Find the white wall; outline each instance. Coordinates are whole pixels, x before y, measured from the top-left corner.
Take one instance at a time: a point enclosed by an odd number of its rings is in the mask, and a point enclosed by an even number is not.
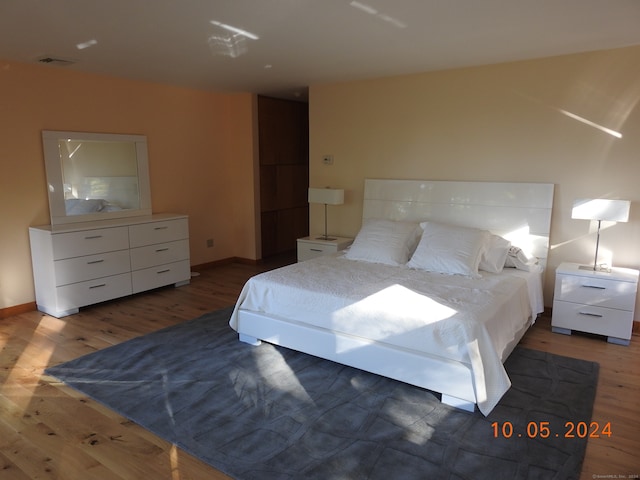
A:
[[[545,304],[551,307],[555,267],[563,261],[592,262],[595,248],[594,226],[587,221],[571,219],[571,207],[576,198],[600,198],[632,200],[630,223],[611,225],[602,232],[601,247],[604,256],[611,255],[615,266],[640,268],[640,72],[640,46],[621,49],[488,66],[337,84],[317,85],[310,87],[310,187],[332,186],[346,188],[346,205],[329,209],[329,233],[353,236],[359,230],[364,178],[402,178],[448,180],[546,182],[556,184],[551,235],[551,248],[545,284]],[[323,227],[322,207],[311,205],[311,232],[320,232]],[[616,138],[562,112],[567,112],[622,133],[622,139]],[[335,162],[330,167],[322,164],[323,154],[332,154]],[[636,320],[640,319],[640,310],[636,308]]]
[[[35,300],[28,233],[28,227],[50,223],[41,130],[53,130],[135,134],[147,135],[153,212],[175,212],[189,215],[191,265],[205,264],[232,257],[256,259],[256,209],[254,203],[254,96],[248,93],[216,93],[78,72],[56,67],[0,61],[0,220],[0,317],[4,308],[28,304]],[[214,237],[215,247],[208,248],[205,241]]]

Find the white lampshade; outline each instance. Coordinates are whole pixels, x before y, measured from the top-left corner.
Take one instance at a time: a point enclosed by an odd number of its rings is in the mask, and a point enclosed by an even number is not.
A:
[[[308,188],[308,203],[317,203],[324,204],[324,235],[317,238],[327,241],[336,239],[334,238],[330,238],[327,233],[327,205],[342,205],[344,202],[344,189],[333,189],[328,187],[326,188]]]
[[[344,189],[320,188],[309,188],[308,193],[308,203],[318,203],[328,205],[340,205],[344,203]]]
[[[628,222],[630,207],[630,201],[622,200],[596,199],[579,199],[574,202],[572,213],[572,219],[596,220],[622,222]]]

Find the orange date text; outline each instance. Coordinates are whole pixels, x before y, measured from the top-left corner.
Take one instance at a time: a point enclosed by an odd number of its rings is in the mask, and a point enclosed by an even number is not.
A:
[[[505,421],[503,422],[493,422],[491,426],[494,438],[500,437],[506,438],[592,438],[611,437],[612,433],[610,421],[603,424],[594,421],[590,422],[578,422],[566,421],[563,429],[553,429],[549,421],[529,421],[523,431],[516,431],[511,421]]]

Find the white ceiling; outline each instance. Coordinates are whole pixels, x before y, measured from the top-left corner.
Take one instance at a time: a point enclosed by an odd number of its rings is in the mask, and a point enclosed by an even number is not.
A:
[[[542,57],[640,44],[640,0],[218,0],[0,0],[0,59],[34,63],[44,56],[76,61],[63,68],[204,89],[227,91],[245,91],[276,96],[305,95],[306,87],[312,84],[379,77]],[[227,29],[225,25],[241,29],[258,37],[254,39]],[[77,46],[86,42],[93,44],[83,49]]]

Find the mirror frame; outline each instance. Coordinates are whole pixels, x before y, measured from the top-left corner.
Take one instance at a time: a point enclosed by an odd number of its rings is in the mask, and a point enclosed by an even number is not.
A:
[[[43,130],[42,135],[50,215],[52,225],[60,225],[73,223],[148,215],[152,213],[151,203],[147,142],[146,136],[140,135],[113,134],[99,133]],[[135,145],[139,194],[139,208],[105,212],[98,212],[76,215],[67,215],[65,206],[62,164],[59,151],[59,141],[68,139],[107,142],[111,141],[124,142],[133,142]]]

